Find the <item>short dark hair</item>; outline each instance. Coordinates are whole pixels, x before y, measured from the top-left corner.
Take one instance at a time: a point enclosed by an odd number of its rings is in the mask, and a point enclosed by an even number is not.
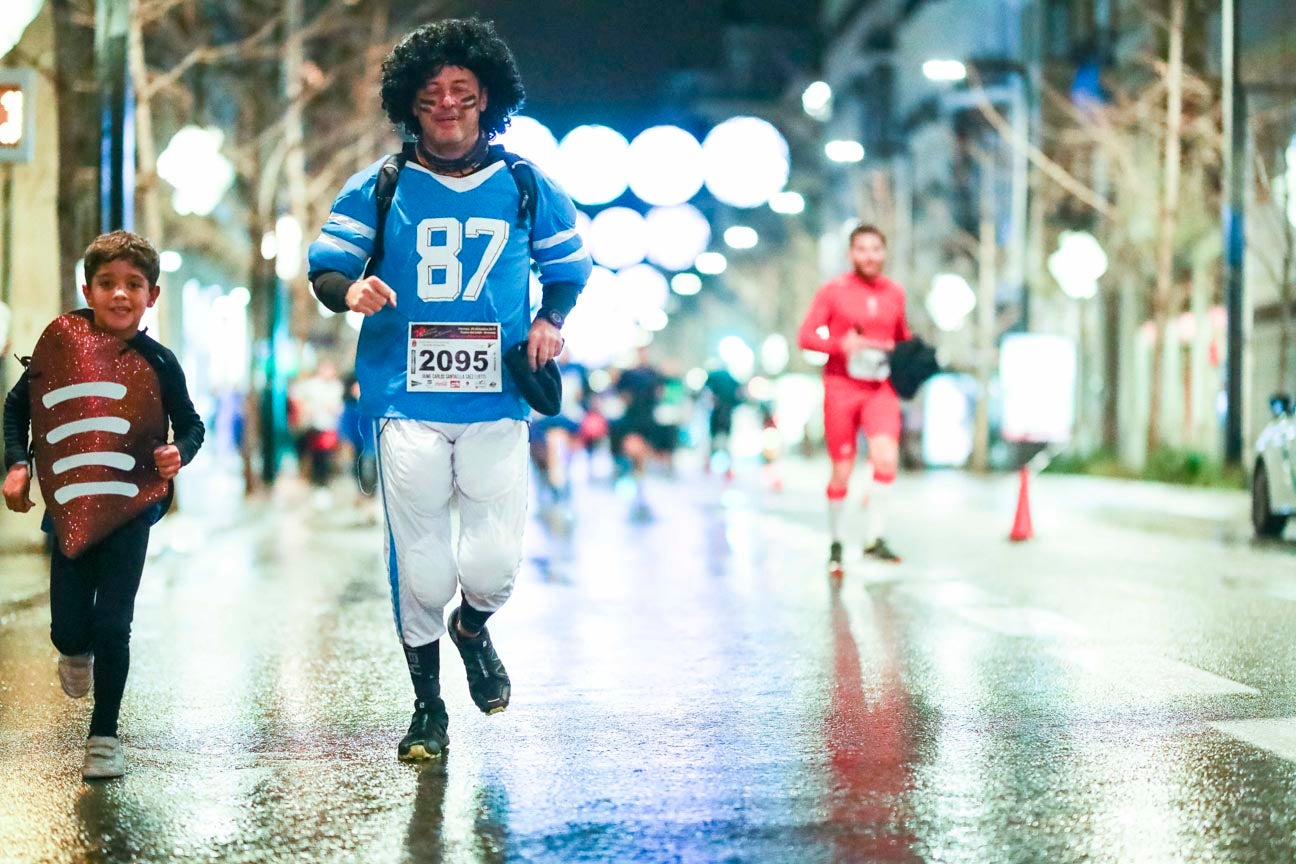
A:
[[[83,257],[86,284],[90,284],[98,270],[105,265],[116,260],[124,260],[138,268],[152,286],[157,285],[160,274],[160,261],[158,252],[150,242],[141,236],[125,230],[116,230],[99,236],[88,245]]]
[[[520,109],[525,100],[525,93],[513,55],[490,22],[470,18],[441,20],[418,28],[402,38],[383,61],[381,85],[382,106],[391,122],[407,135],[418,137],[421,130],[412,108],[417,93],[446,66],[458,66],[472,71],[487,92],[487,108],[481,113],[481,129],[490,139],[507,129],[510,115]]]
[[[885,247],[887,244],[887,238],[880,228],[872,224],[865,223],[861,223],[854,228],[850,233],[848,245],[852,245],[857,237],[862,235],[869,234],[876,235]]]

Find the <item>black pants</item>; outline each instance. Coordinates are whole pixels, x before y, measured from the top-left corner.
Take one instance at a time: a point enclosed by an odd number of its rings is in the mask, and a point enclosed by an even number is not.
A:
[[[118,716],[129,667],[129,640],[135,600],[141,579],[153,515],[147,514],[132,521],[74,559],[65,557],[56,544],[51,557],[51,637],[56,650],[65,655],[94,654],[94,707],[89,736],[116,736]]]

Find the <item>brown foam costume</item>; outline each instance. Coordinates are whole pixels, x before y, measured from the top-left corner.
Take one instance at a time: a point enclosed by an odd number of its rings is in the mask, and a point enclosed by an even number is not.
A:
[[[159,376],[145,358],[117,337],[95,328],[89,320],[76,314],[65,314],[49,324],[38,341],[28,367],[34,456],[37,475],[62,553],[72,559],[168,496],[171,485],[158,474],[152,451],[166,443],[168,426],[161,399]]]

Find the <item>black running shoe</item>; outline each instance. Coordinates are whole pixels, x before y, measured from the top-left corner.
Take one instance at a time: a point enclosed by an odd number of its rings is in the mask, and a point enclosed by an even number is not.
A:
[[[842,561],[843,555],[843,548],[840,542],[835,541],[831,543],[829,560],[828,565],[830,575],[838,577],[844,575],[844,570]]]
[[[880,538],[864,549],[864,555],[888,563],[899,563],[902,559],[894,552],[889,548],[883,539]]]
[[[448,717],[443,700],[437,699],[430,703],[417,703],[407,733],[398,745],[398,758],[402,761],[423,761],[437,759],[448,749]]]
[[[460,612],[458,606],[450,615],[448,625],[449,636],[464,660],[470,696],[483,713],[490,715],[504,711],[509,703],[511,684],[507,673],[491,642],[488,631],[485,626],[476,637],[470,639],[461,635],[458,628]]]

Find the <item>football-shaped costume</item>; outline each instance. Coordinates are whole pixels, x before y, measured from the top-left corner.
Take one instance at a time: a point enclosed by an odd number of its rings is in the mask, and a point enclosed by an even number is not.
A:
[[[146,359],[120,339],[96,328],[88,319],[68,313],[51,322],[37,342],[28,370],[35,468],[63,555],[74,558],[169,495],[171,485],[156,471],[153,450],[167,443],[168,424],[162,403],[158,374]]]

